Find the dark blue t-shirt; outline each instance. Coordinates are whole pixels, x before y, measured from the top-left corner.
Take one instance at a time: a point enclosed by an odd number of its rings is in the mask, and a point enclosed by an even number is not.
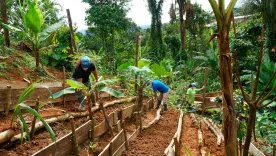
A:
[[[169,87],[160,81],[158,80],[153,80],[152,83],[152,88],[154,92],[160,91],[158,92],[162,93],[167,93],[169,91]]]

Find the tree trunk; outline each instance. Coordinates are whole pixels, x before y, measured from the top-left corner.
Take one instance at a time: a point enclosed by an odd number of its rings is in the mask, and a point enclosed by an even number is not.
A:
[[[6,4],[6,0],[0,0],[0,6],[2,18],[3,23],[8,24],[7,9]],[[11,47],[10,46],[9,30],[5,28],[4,28],[4,35],[5,43],[7,47]]]
[[[40,68],[39,67],[39,51],[36,47],[34,51],[35,55],[36,65],[36,69]]]
[[[139,49],[139,36],[136,36],[136,51],[135,62],[135,66],[138,67],[138,63],[139,57],[138,59]],[[138,87],[137,84],[137,75],[135,75],[135,90],[136,92]]]
[[[230,25],[227,27],[225,27],[221,30],[219,32],[218,38],[220,54],[220,69],[221,85],[222,89],[223,105],[223,112],[224,116],[223,120],[224,128],[224,135],[225,145],[226,155],[229,156],[234,156],[238,155],[237,144],[238,146],[237,139],[237,128],[235,114],[234,106],[233,93],[233,82],[232,75],[231,56],[229,44],[229,33]]]
[[[138,97],[137,110],[139,113],[141,111],[143,103],[143,89],[144,88],[140,87],[138,89]]]
[[[252,135],[252,131],[253,131],[255,125],[254,125],[256,118],[256,108],[255,108],[251,106],[249,106],[249,118],[247,126],[247,130],[245,142],[244,146],[243,155],[244,156],[248,156],[248,153],[250,145]]]
[[[185,28],[185,23],[183,15],[184,17],[184,10],[185,0],[178,0],[179,10],[180,27],[181,45],[181,50],[183,51],[185,48],[185,37],[186,33]]]
[[[75,51],[78,51],[77,48],[74,36],[73,26],[72,25],[72,21],[70,13],[70,10],[68,9],[66,9],[67,13],[67,16],[70,29],[70,40],[71,46],[73,46]]]

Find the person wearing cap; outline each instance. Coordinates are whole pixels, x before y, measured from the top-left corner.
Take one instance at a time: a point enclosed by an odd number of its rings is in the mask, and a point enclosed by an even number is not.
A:
[[[196,92],[200,91],[204,89],[204,87],[203,87],[199,89],[195,88],[197,87],[196,83],[191,83],[188,90],[187,91],[186,96],[187,94],[187,100],[189,107],[189,109],[193,109],[192,108],[191,106],[194,104],[195,98],[195,96]]]
[[[88,56],[84,56],[78,61],[73,74],[73,79],[77,80],[77,81],[82,83],[88,87],[89,87],[91,86],[90,82],[89,77],[91,73],[93,74],[97,82],[98,80],[98,73],[95,66],[92,62]],[[84,96],[83,92],[77,92],[76,95],[77,98],[80,103],[79,107],[77,108],[80,110],[85,110],[85,106],[86,100],[85,101]]]
[[[154,94],[154,97],[155,101],[158,100],[157,105],[156,109],[157,107],[157,110],[163,101],[164,112],[168,111],[167,110],[167,106],[166,102],[168,97],[169,89],[169,87],[162,82],[158,80],[148,80],[147,85],[151,86],[153,90]],[[159,98],[157,100],[157,91],[160,92]]]

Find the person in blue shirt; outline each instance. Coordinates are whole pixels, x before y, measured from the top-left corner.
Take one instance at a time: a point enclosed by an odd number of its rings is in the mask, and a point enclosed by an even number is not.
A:
[[[158,100],[157,105],[157,110],[163,101],[164,112],[168,111],[167,110],[167,106],[166,102],[168,97],[169,89],[169,87],[162,82],[158,80],[149,80],[147,83],[147,85],[151,86],[153,90],[154,94],[154,97],[155,101]],[[159,98],[157,100],[157,91],[160,92]]]

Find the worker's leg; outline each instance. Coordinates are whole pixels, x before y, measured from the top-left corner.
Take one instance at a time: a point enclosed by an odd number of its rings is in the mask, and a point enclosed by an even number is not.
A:
[[[164,112],[168,111],[167,110],[167,102],[166,104],[168,96],[169,92],[169,90],[167,93],[163,93],[163,97],[162,102],[163,102]]]
[[[76,94],[77,98],[80,103],[79,107],[77,108],[80,110],[85,110],[86,99],[85,98],[84,93],[80,91],[81,92],[77,92]],[[90,88],[91,86],[90,81],[89,81],[85,83],[84,84],[84,85]]]
[[[163,94],[161,92],[158,98],[157,105],[156,109],[159,109],[159,107],[161,104],[163,98]]]

